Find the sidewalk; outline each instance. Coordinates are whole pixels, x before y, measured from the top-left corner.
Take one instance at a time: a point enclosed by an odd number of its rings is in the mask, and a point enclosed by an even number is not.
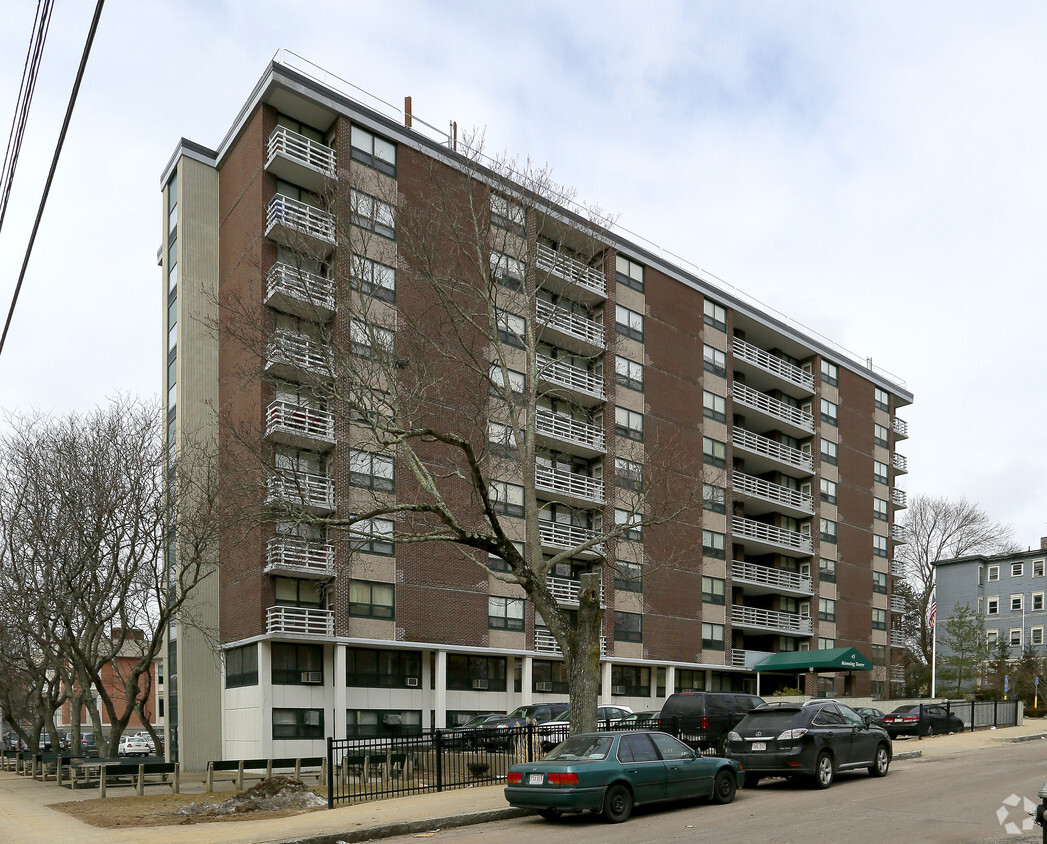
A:
[[[80,844],[136,844],[144,839],[173,844],[256,844],[260,842],[294,842],[298,844],[330,844],[360,841],[485,822],[524,814],[506,806],[502,786],[457,789],[439,793],[407,796],[284,818],[143,828],[96,829],[48,807],[52,804],[67,801],[73,794],[51,783],[45,784],[0,771],[0,826],[6,840],[23,844],[52,844],[56,841],[76,841]],[[1027,719],[1023,726],[936,737],[919,741],[913,738],[894,741],[896,764],[904,765],[910,758],[940,758],[971,752],[1002,742],[1032,740],[1047,742],[1047,719]],[[81,799],[96,799],[85,794]]]

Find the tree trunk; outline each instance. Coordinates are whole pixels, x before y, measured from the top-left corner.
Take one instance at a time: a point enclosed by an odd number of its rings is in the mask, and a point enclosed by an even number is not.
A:
[[[565,657],[569,680],[570,712],[570,734],[597,730],[598,687],[600,676],[600,637],[602,622],[602,611],[600,605],[600,574],[586,573],[580,576],[579,606],[576,624],[570,634],[571,646]]]

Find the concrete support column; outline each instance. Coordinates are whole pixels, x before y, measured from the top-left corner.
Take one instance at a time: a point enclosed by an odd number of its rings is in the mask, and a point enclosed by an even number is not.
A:
[[[441,728],[446,727],[447,679],[447,652],[441,650],[436,652],[435,713],[436,727]]]
[[[525,655],[522,659],[521,684],[519,705],[530,705],[533,701],[533,678],[532,674],[533,664],[533,657]]]
[[[705,691],[712,690],[712,669],[706,669],[705,672],[704,687]]]
[[[271,641],[266,640],[258,643],[258,668],[259,688],[261,699],[261,758],[270,758],[274,757],[273,748],[272,728],[273,706],[273,697],[271,659]]]
[[[602,691],[599,697],[601,704],[608,704],[612,703],[613,696],[612,691],[612,665],[610,661],[605,661],[600,664]]]
[[[339,739],[346,738],[346,713],[348,702],[346,665],[347,661],[347,646],[343,644],[334,644],[333,649],[334,683],[334,728],[331,735]]]
[[[665,693],[667,697],[675,692],[676,679],[675,678],[675,666],[671,665],[667,667],[666,672]]]
[[[422,661],[420,682],[421,684],[423,705],[422,710],[422,722],[423,728],[430,728],[434,727],[432,714],[435,709],[435,692],[432,688],[431,651],[425,650],[421,656]]]

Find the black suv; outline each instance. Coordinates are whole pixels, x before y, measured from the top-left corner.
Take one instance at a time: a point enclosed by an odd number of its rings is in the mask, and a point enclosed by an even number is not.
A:
[[[768,705],[752,711],[728,735],[727,752],[730,757],[739,761],[746,772],[746,785],[752,787],[763,777],[804,775],[812,777],[817,788],[828,788],[833,782],[836,772],[864,768],[873,776],[881,777],[887,774],[892,755],[892,741],[886,730],[874,724],[868,724],[854,711],[838,701],[812,700],[805,703]]]
[[[755,695],[741,693],[693,691],[674,693],[668,697],[658,716],[659,729],[673,733],[686,743],[698,749],[713,748],[722,756],[727,733],[734,727],[752,710],[765,704],[763,699]]]

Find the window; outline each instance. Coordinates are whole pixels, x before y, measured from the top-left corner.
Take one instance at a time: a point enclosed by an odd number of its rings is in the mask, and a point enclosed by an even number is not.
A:
[[[1000,566],[998,565],[988,566],[987,578],[988,582],[994,582],[999,580],[1000,576]]]
[[[396,178],[396,145],[354,124],[351,128],[351,158],[374,168]]]
[[[406,688],[413,677],[412,687],[420,683],[421,673],[421,653],[416,651],[402,651],[379,649],[369,649],[348,647],[346,651],[346,684],[351,687]]]
[[[724,533],[709,530],[703,530],[703,555],[719,559],[726,559],[725,538]]]
[[[611,679],[612,687],[624,686],[624,695],[650,697],[650,682],[651,668],[632,665],[613,665]]]
[[[888,502],[884,499],[874,497],[874,519],[884,521],[888,521]]]
[[[620,283],[625,285],[641,293],[644,293],[644,269],[643,265],[631,260],[620,254],[616,255],[616,280]]]
[[[640,564],[619,560],[615,560],[614,586],[616,590],[623,591],[642,593],[642,568]]]
[[[532,667],[532,675],[533,691],[545,691],[560,694],[567,694],[569,690],[569,678],[563,662],[558,661],[554,662],[539,660],[534,660]],[[519,672],[517,676],[519,682]]]
[[[886,391],[879,388],[875,388],[874,397],[874,403],[877,408],[885,411],[890,412],[890,399],[889,395]]]
[[[489,486],[489,494],[494,511],[507,516],[522,518],[525,514],[524,503],[524,488],[519,485],[501,481],[490,481]]]
[[[615,407],[615,427],[617,435],[639,442],[643,442],[643,414],[619,406]]]
[[[624,307],[620,305],[616,305],[616,328],[618,333],[628,338],[642,343],[644,338],[644,319],[643,315]]]
[[[835,605],[835,600],[824,598],[819,598],[819,620],[832,622],[836,620]]]
[[[491,571],[510,572],[511,568],[508,562],[499,555],[488,553],[488,567]],[[523,542],[513,541],[512,544],[517,551],[521,556],[525,556],[525,546]]]
[[[614,637],[616,641],[642,642],[642,622],[643,618],[641,614],[615,611],[614,616]]]
[[[725,579],[703,576],[702,579],[702,596],[703,602],[720,605],[725,605]]]
[[[254,686],[258,684],[258,652],[256,643],[227,650],[225,656],[226,679],[225,686],[231,688]]]
[[[1023,575],[1024,569],[1024,564],[1020,562],[1016,563],[1011,563],[1011,577],[1019,577]]]
[[[526,266],[524,262],[500,252],[493,251],[490,257],[491,279],[495,283],[512,290],[521,290],[526,276]]]
[[[511,426],[502,423],[490,421],[488,424],[488,439],[494,450],[503,455],[516,455],[518,452],[518,445],[515,433]]]
[[[722,514],[726,513],[726,489],[713,484],[703,483],[703,510]]]
[[[506,691],[506,661],[504,657],[469,656],[462,654],[447,654],[447,690]]]
[[[352,224],[389,239],[395,239],[396,234],[395,223],[395,213],[392,205],[352,188],[350,198],[351,220]]]
[[[820,518],[820,539],[824,542],[837,543],[837,523],[831,519]]]
[[[358,738],[415,735],[421,735],[421,710],[351,710],[346,711],[346,735],[350,738]]]
[[[1021,594],[1012,594],[1010,598],[1010,612],[1020,612],[1023,610],[1024,602],[1024,596]]]
[[[357,255],[353,255],[350,260],[350,282],[354,289],[360,292],[391,303],[396,301],[396,269]]]
[[[351,319],[350,324],[350,347],[352,354],[368,359],[376,357],[376,352],[381,355],[390,355],[395,349],[395,336],[393,331],[358,319]]]
[[[886,536],[873,535],[873,552],[874,556],[886,558],[888,555],[888,541]]]
[[[644,374],[643,365],[624,357],[616,355],[615,365],[616,371],[616,383],[624,387],[642,392],[644,388]]]
[[[491,393],[497,396],[508,388],[509,393],[522,394],[525,388],[525,377],[523,373],[509,369],[504,370],[504,380],[502,367],[498,362],[491,364],[489,375],[491,384]]]
[[[726,399],[709,391],[703,391],[703,415],[707,418],[721,422],[726,422]]]
[[[1040,646],[1044,644],[1044,627],[1032,627],[1030,630],[1030,644]]]
[[[510,231],[523,237],[526,232],[526,209],[509,199],[492,193],[490,199],[491,224],[496,227]]]
[[[821,558],[819,561],[819,574],[821,582],[836,582],[836,561],[831,559]]]
[[[642,514],[616,508],[615,511],[615,522],[616,526],[626,526],[623,536],[627,539],[639,542],[643,541],[642,524]]]
[[[495,312],[497,335],[502,342],[514,347],[523,348],[526,335],[526,323],[524,317],[496,308]]]
[[[323,583],[315,580],[300,580],[292,578],[276,577],[274,581],[275,602],[277,606],[286,606],[319,609],[324,607]]]
[[[871,652],[871,661],[876,665],[883,665],[886,661],[886,646],[881,644],[873,644],[870,646]]]
[[[724,650],[724,641],[725,627],[721,624],[703,622],[702,627],[702,645],[703,649],[718,650]]]
[[[615,460],[615,477],[617,486],[637,491],[641,490],[642,484],[642,465],[638,462],[616,457]]]
[[[1022,628],[1010,628],[1009,633],[1009,644],[1013,647],[1022,647]]]
[[[1044,592],[1037,592],[1031,594],[1031,611],[1044,611]]]
[[[986,598],[986,615],[995,615],[999,614],[999,598],[997,597]]]
[[[272,736],[273,740],[284,739],[324,739],[323,709],[279,709],[273,708],[272,713]]]
[[[1043,560],[1032,561],[1032,577],[1043,577],[1045,572],[1045,561]]]
[[[351,528],[350,548],[354,551],[389,556],[394,555],[394,521],[386,519],[375,518],[355,523]]]
[[[833,504],[837,504],[837,484],[833,481],[823,478],[820,481],[820,494],[821,500],[827,503]]]
[[[524,630],[524,600],[505,597],[490,596],[488,600],[489,604],[488,615],[488,626],[492,629],[501,629],[519,631]]]
[[[711,465],[722,467],[726,465],[726,443],[707,437],[703,437],[703,454],[705,462]]]
[[[821,365],[821,373],[823,383],[833,386],[838,386],[838,369],[836,365],[828,361],[822,360]]]
[[[889,446],[889,432],[887,427],[876,423],[874,425],[874,441],[877,446],[888,448]]]
[[[354,449],[350,449],[349,462],[349,479],[350,485],[377,491],[392,491],[394,487],[394,462],[392,457]]]
[[[820,403],[821,411],[821,419],[825,422],[834,426],[838,425],[838,408],[835,403],[823,398]]]
[[[819,637],[818,642],[818,649],[830,649],[835,648],[835,639],[823,637]]]
[[[872,575],[873,581],[873,592],[881,594],[887,594],[887,576],[885,572],[873,571]]]
[[[889,469],[886,463],[874,460],[874,480],[879,483],[885,484],[889,484]]]
[[[393,584],[356,580],[349,580],[349,616],[354,617],[361,617],[381,619],[394,619],[394,595],[395,589]]]
[[[820,448],[821,460],[827,464],[838,465],[838,451],[836,443],[823,438],[820,440]]]
[[[726,320],[726,311],[724,307],[706,298],[704,304],[704,320],[705,324],[721,331],[726,331],[727,327]]]
[[[703,348],[704,366],[704,370],[721,377],[726,377],[726,353],[712,346],[705,344]]]
[[[986,631],[986,642],[990,649],[994,648],[998,640],[999,631],[995,629]]]
[[[877,630],[887,630],[887,613],[885,609],[872,608],[872,629]]]
[[[323,683],[323,645],[283,643],[273,642],[271,648],[271,682],[275,685],[294,685],[303,683],[303,676],[312,685],[318,678],[319,684]]]

